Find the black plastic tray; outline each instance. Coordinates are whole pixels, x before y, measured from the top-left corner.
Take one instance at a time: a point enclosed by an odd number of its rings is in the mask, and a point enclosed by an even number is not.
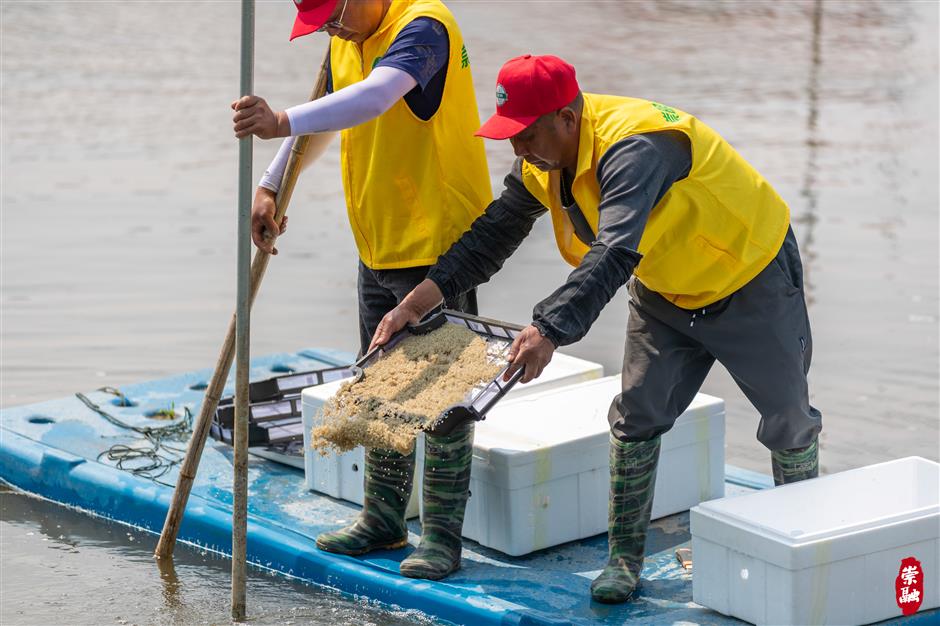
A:
[[[301,395],[295,395],[272,401],[249,404],[249,446],[263,445],[275,442],[302,438]],[[226,443],[233,443],[235,406],[219,407],[210,426],[210,436]]]
[[[249,384],[249,402],[253,403],[280,399],[287,396],[300,394],[306,388],[349,377],[353,374],[352,366],[347,365],[281,375]],[[234,396],[227,396],[220,399],[219,407],[234,405]]]
[[[282,375],[249,384],[249,446],[271,445],[303,440],[301,404],[301,393],[303,389],[352,376],[357,370],[352,366],[341,366]],[[230,396],[220,400],[210,428],[210,437],[232,445],[234,434],[234,421],[235,413],[234,398]]]
[[[429,317],[416,325],[410,325],[393,335],[387,344],[373,349],[355,364],[355,368],[362,370],[375,363],[404,339],[413,335],[427,334],[449,323],[468,328],[490,342],[504,342],[506,352],[513,340],[524,327],[517,325],[445,309]],[[426,432],[435,435],[447,435],[461,423],[469,420],[480,421],[484,419],[487,412],[513,387],[523,374],[521,369],[514,374],[508,382],[501,379],[508,368],[508,363],[494,378],[483,385],[474,388],[465,400],[446,409],[431,426],[424,428]],[[361,377],[361,371],[356,373]]]

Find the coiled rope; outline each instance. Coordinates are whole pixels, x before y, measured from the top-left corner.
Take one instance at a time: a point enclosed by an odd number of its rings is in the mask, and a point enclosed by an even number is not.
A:
[[[129,424],[112,415],[81,393],[75,393],[76,397],[90,409],[98,414],[114,425],[141,435],[150,444],[150,448],[124,444],[116,444],[99,454],[97,459],[107,456],[108,460],[114,462],[117,468],[168,486],[174,485],[157,480],[173,467],[181,462],[185,454],[185,449],[172,446],[166,442],[187,442],[192,431],[193,416],[188,408],[184,406],[184,414],[182,418],[169,424],[158,426],[137,426]],[[111,387],[103,387],[97,390],[119,397],[122,406],[131,406],[125,395],[118,389]]]

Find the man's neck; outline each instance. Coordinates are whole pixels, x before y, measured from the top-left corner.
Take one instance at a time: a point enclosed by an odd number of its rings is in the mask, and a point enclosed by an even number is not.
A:
[[[563,166],[564,171],[571,181],[576,177],[578,165],[578,155],[580,143],[580,136],[581,120],[579,116],[575,129],[575,133],[571,139],[572,141],[568,151],[568,155]]]
[[[387,14],[390,8],[391,4],[391,0],[383,0],[382,5],[382,10],[377,23],[372,33],[373,34],[379,29],[384,21]]]
[[[357,42],[361,52],[364,41],[372,37],[382,25],[391,5],[391,0],[383,0],[382,3],[381,13],[377,16],[377,20],[372,24],[370,29],[362,41]]]

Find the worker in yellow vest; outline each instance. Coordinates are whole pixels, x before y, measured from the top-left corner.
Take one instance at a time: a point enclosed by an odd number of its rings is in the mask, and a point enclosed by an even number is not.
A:
[[[648,100],[581,93],[573,67],[556,57],[527,55],[508,61],[499,74],[496,90],[497,112],[478,131],[479,136],[510,141],[518,158],[500,196],[430,271],[426,279],[383,319],[372,343],[378,345],[409,321],[416,321],[441,300],[488,280],[519,245],[539,216],[549,212],[559,253],[574,269],[567,281],[534,308],[532,323],[513,340],[506,380],[523,367],[522,383],[539,376],[556,348],[579,341],[617,290],[629,280],[630,305],[621,392],[611,403],[609,563],[591,585],[592,598],[603,603],[628,601],[640,580],[661,438],[691,402],[716,359],[723,364],[762,416],[756,437],[770,450],[776,485],[814,477],[818,474],[817,436],[821,429],[821,414],[809,404],[807,381],[812,349],[797,242],[789,225],[789,209],[770,184],[712,129],[684,111]]]
[[[283,233],[287,223],[275,224],[275,199],[295,136],[311,135],[307,155],[320,154],[337,131],[341,131],[341,167],[348,215],[360,257],[358,278],[360,350],[364,354],[381,318],[426,277],[429,266],[456,241],[492,198],[483,142],[473,134],[480,123],[466,45],[452,13],[438,0],[295,0],[298,12],[290,39],[325,30],[330,36],[328,96],[281,111],[273,111],[261,97],[248,96],[233,103],[235,136],[288,137],[259,185],[252,210],[252,237],[258,248],[277,254],[265,233]],[[460,566],[459,542],[469,477],[473,429],[464,428],[447,437],[426,437],[426,467],[434,468],[434,476],[424,480],[426,512],[420,546],[400,567],[404,575],[420,578],[440,578]],[[405,455],[389,450],[368,449],[366,455],[364,508],[356,521],[346,528],[318,536],[317,545],[323,550],[351,555],[407,545],[407,530],[404,517],[413,482],[415,452]],[[476,314],[474,287],[447,298],[447,306]],[[439,502],[447,502],[443,514],[435,515]]]

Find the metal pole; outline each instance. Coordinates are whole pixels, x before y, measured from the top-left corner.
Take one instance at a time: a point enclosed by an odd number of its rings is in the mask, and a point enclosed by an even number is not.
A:
[[[239,140],[238,226],[237,231],[238,265],[237,272],[236,345],[236,387],[234,437],[234,463],[232,541],[232,583],[231,596],[232,616],[233,620],[242,620],[246,617],[247,496],[248,401],[250,318],[250,276],[251,256],[250,219],[252,199],[252,135]],[[241,96],[250,95],[253,90],[254,23],[254,0],[242,0],[241,37]]]
[[[236,315],[232,313],[214,371],[204,395],[203,401],[179,474],[173,496],[155,553],[156,559],[168,559],[172,557],[185,509],[201,458],[212,420],[220,399],[235,356]],[[296,137],[281,183],[281,188],[277,195],[275,222],[280,223],[285,214],[298,178],[310,136]],[[271,255],[258,249],[252,262],[250,285],[251,291],[250,304],[255,301]],[[329,48],[327,48],[310,100],[314,100],[324,96],[326,91]]]

